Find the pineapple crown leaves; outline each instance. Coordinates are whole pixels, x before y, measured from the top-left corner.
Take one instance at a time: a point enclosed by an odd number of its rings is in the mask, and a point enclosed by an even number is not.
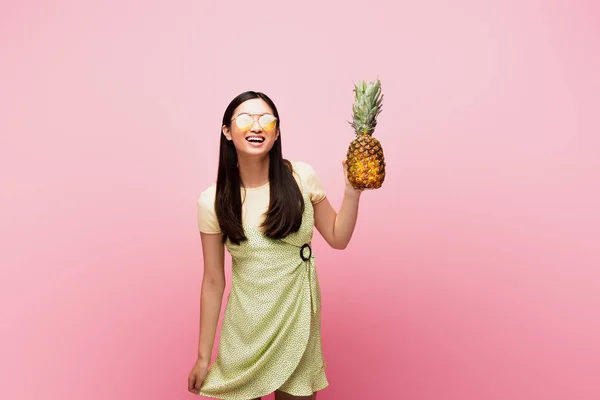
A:
[[[354,92],[355,96],[354,100],[352,121],[348,121],[357,135],[371,135],[375,129],[377,122],[377,118],[382,111],[383,96],[381,88],[381,83],[379,78],[373,82],[367,82],[360,80],[358,84],[354,84]]]

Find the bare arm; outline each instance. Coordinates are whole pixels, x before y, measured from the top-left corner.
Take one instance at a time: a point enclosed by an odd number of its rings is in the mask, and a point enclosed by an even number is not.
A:
[[[201,233],[201,238],[203,251],[204,269],[201,291],[200,322],[198,352],[198,362],[206,366],[210,363],[212,350],[217,328],[225,286],[224,263],[224,247],[221,234],[209,234]]]
[[[315,226],[324,239],[332,248],[339,249],[345,249],[351,239],[357,220],[360,197],[362,191],[353,189],[350,185],[345,174],[346,180],[346,185],[342,204],[338,214],[332,207],[327,198],[314,205],[315,215]],[[344,162],[344,171],[346,174],[346,166]]]

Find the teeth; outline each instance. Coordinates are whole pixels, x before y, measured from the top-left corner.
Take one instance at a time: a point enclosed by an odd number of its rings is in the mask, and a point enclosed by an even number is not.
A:
[[[246,139],[247,141],[252,142],[257,142],[262,143],[264,140],[264,138],[256,137],[250,137]]]

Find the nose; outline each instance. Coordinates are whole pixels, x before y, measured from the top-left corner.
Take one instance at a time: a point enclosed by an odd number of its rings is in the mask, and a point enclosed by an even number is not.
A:
[[[258,121],[258,119],[255,119],[251,128],[251,131],[254,132],[261,132],[262,130],[262,129]]]

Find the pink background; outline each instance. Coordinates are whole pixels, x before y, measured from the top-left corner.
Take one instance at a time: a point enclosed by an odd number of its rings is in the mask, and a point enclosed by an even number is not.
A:
[[[113,1],[4,1],[0,7],[0,143],[1,155],[0,398],[8,400],[43,399],[187,399],[186,379],[196,354],[200,283],[202,274],[201,249],[196,224],[196,197],[216,176],[220,119],[228,102],[240,92],[251,88],[269,93],[281,110],[284,155],[313,164],[337,209],[343,192],[340,162],[353,135],[349,125],[353,81],[381,77],[386,98],[375,136],[383,142],[389,173],[382,189],[364,194],[355,236],[345,252],[328,249],[318,234],[314,243],[324,300],[324,346],[331,386],[320,395],[321,399],[591,400],[600,398],[600,160],[598,7],[591,1],[364,1],[284,3],[280,1]]]

